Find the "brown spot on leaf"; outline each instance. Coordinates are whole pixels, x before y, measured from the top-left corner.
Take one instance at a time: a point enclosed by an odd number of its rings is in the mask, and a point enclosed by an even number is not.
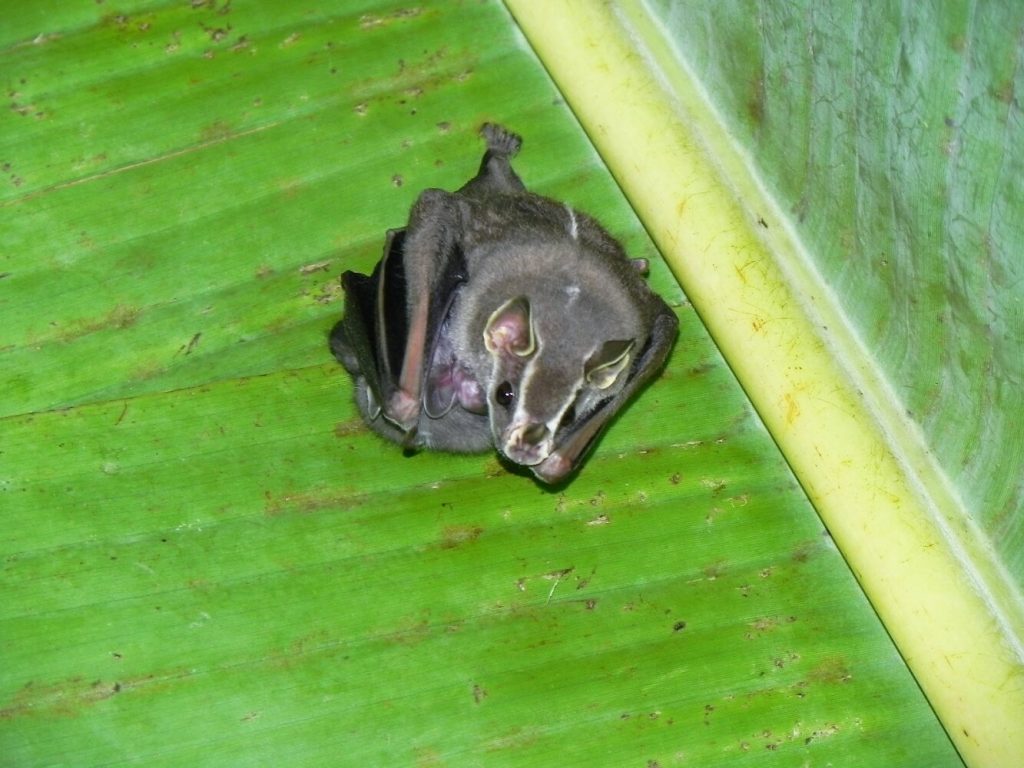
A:
[[[808,561],[813,553],[815,546],[815,542],[811,541],[806,541],[798,545],[791,555],[791,559],[797,563],[804,563]]]
[[[1006,79],[992,91],[994,98],[1003,103],[1011,106],[1015,100],[1015,91],[1013,79]]]
[[[838,684],[845,683],[852,679],[852,674],[848,668],[844,659],[833,656],[823,660],[810,672],[810,677],[813,681],[834,684]]]
[[[82,320],[72,325],[62,336],[63,341],[70,341],[99,331],[108,330],[124,329],[133,326],[142,312],[137,308],[123,305],[117,305],[104,316],[96,320]]]
[[[400,21],[416,17],[422,13],[421,9],[417,7],[411,8],[399,9],[387,14],[365,14],[359,18],[359,23],[360,27],[365,30],[388,26],[396,21]]]
[[[324,489],[318,489],[276,496],[267,491],[265,495],[264,514],[269,517],[274,517],[287,513],[309,514],[324,509],[334,508],[347,509],[360,504],[359,498],[347,492]]]
[[[229,138],[233,133],[231,126],[227,123],[223,121],[217,120],[203,127],[200,133],[200,140],[203,142],[209,142],[220,141]]]
[[[365,425],[360,419],[353,419],[347,421],[337,422],[334,427],[333,432],[334,436],[340,438],[345,438],[365,431]]]
[[[452,526],[446,526],[443,531],[440,545],[442,549],[452,549],[457,548],[465,544],[476,540],[485,531],[481,526],[458,525]]]
[[[299,267],[299,273],[305,275],[320,271],[326,272],[329,269],[331,262],[330,260],[325,260],[304,265]]]
[[[749,94],[747,102],[747,113],[755,129],[763,123],[765,115],[765,85],[763,76],[750,78],[749,85]]]
[[[724,561],[718,561],[705,567],[703,573],[706,579],[713,581],[726,573],[726,565]]]

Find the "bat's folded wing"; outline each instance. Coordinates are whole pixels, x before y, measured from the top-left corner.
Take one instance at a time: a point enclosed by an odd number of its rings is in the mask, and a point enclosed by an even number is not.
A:
[[[408,393],[424,404],[417,421],[443,418],[457,402],[452,381],[454,359],[448,337],[448,316],[459,287],[465,280],[464,258],[457,242],[451,242],[446,251],[431,258],[438,268],[422,297],[408,279],[407,229],[389,230],[382,258],[370,276],[348,271],[342,277],[346,304],[344,316],[331,333],[331,346],[336,356],[351,373],[365,381],[369,399],[366,415],[372,420],[382,416],[405,433],[403,441],[410,448],[417,444],[418,424],[406,425],[388,409],[400,388],[402,371],[418,369],[421,393]],[[411,306],[425,298],[429,301],[423,344],[409,348]]]
[[[402,249],[404,230],[389,230],[382,259],[369,276],[349,270],[341,276],[346,300],[344,316],[331,332],[331,346],[334,353],[350,373],[363,379],[373,400],[368,417],[376,419],[397,386],[395,372],[400,370],[408,331],[408,323],[405,311],[406,290]]]

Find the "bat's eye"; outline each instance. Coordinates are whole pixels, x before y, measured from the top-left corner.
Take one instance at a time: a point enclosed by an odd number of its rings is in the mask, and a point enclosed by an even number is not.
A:
[[[500,384],[495,391],[495,399],[498,404],[507,407],[511,405],[515,397],[514,390],[510,382],[507,381]]]

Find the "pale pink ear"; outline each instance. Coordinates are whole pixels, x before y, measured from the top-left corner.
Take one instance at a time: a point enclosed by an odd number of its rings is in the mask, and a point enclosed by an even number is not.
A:
[[[535,341],[531,322],[529,301],[524,297],[518,297],[508,301],[496,310],[489,318],[483,334],[486,347],[490,353],[506,352],[521,357],[531,355],[535,349]]]

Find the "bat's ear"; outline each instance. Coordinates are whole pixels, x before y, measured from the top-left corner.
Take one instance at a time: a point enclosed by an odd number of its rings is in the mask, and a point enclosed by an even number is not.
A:
[[[612,385],[627,366],[630,360],[630,353],[636,342],[631,340],[613,340],[605,342],[600,349],[587,360],[584,367],[585,378],[588,384],[598,389],[606,389]]]
[[[524,297],[518,297],[508,301],[496,310],[489,318],[484,331],[484,339],[487,350],[493,354],[500,352],[508,352],[520,357],[530,356],[535,350],[536,346],[531,320],[529,301]]]

